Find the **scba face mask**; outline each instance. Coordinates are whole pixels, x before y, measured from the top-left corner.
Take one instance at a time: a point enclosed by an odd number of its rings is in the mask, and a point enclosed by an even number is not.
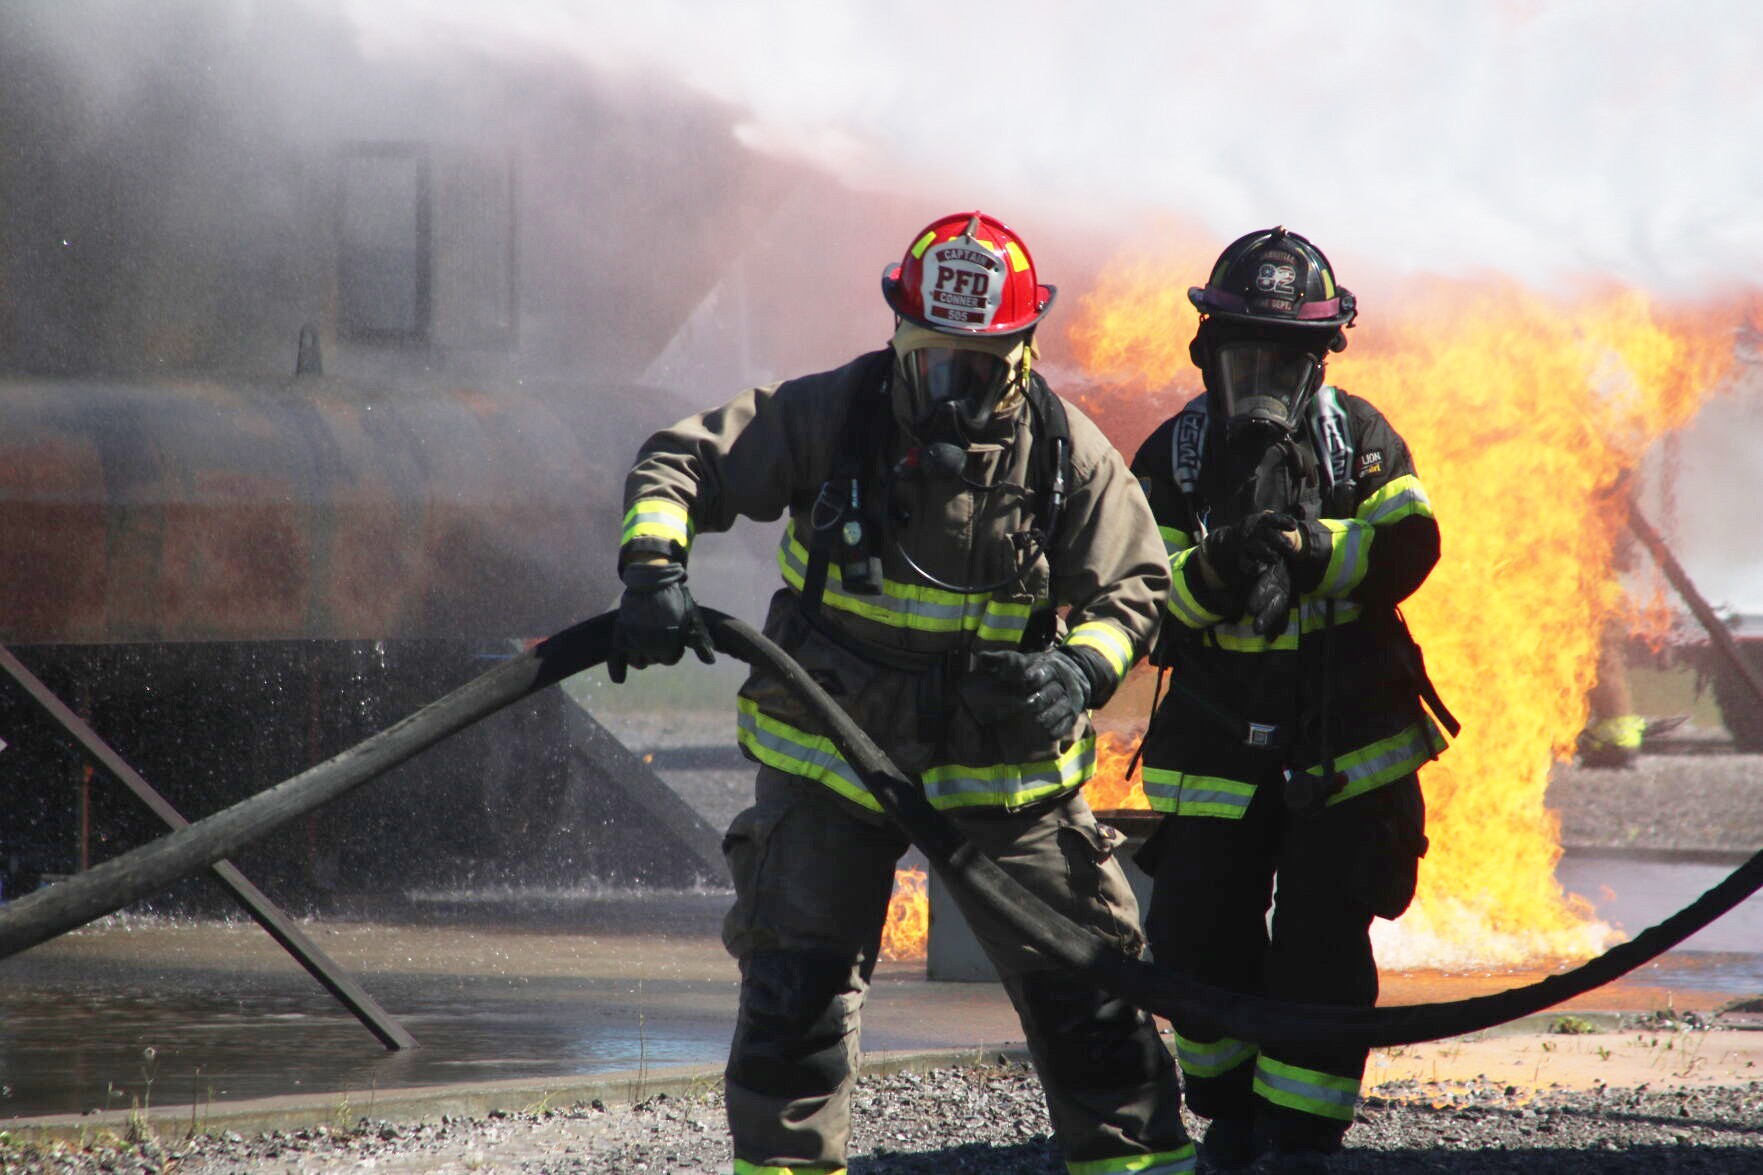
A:
[[[1010,408],[1021,398],[1021,382],[1026,376],[1027,343],[1022,339],[952,339],[949,335],[903,322],[893,341],[899,376],[904,384],[906,416],[921,435],[936,431],[939,420],[951,426],[958,436],[983,431],[1001,411]]]
[[[1212,387],[1216,407],[1230,432],[1264,432],[1289,436],[1298,430],[1301,414],[1308,400],[1321,383],[1323,367],[1320,357],[1308,348],[1264,340],[1245,340],[1218,344],[1211,363]]]

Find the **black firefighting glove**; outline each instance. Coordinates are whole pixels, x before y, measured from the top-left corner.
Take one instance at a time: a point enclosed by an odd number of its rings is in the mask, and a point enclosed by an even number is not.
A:
[[[1222,524],[1207,531],[1201,545],[1202,554],[1226,589],[1235,594],[1245,592],[1269,564],[1286,561],[1293,554],[1294,548],[1286,533],[1298,524],[1288,516],[1270,511],[1261,511],[1238,522]]]
[[[1293,592],[1292,578],[1289,566],[1285,561],[1276,560],[1263,566],[1250,586],[1245,597],[1245,612],[1250,616],[1253,630],[1257,635],[1269,639],[1275,639],[1283,634],[1288,625]]]
[[[1251,558],[1269,562],[1276,558],[1286,563],[1291,572],[1292,585],[1298,594],[1313,590],[1321,580],[1332,553],[1332,545],[1326,528],[1320,521],[1302,521],[1282,512],[1265,511],[1248,519],[1244,545]]]
[[[1337,771],[1332,779],[1325,779],[1322,774],[1301,770],[1289,770],[1284,777],[1282,790],[1285,809],[1294,817],[1310,817],[1320,814],[1326,806],[1327,800],[1335,794],[1345,782],[1344,777]]]
[[[997,727],[1002,734],[1038,742],[1048,740],[1059,741],[1071,733],[1086,710],[1095,691],[1092,682],[1093,669],[1082,659],[1087,651],[1057,648],[1033,653],[998,650],[983,651],[975,659],[975,666],[963,679],[959,691],[970,712],[983,725]]]
[[[678,662],[686,648],[692,648],[706,665],[714,661],[710,633],[686,586],[686,567],[676,562],[626,564],[620,575],[625,585],[612,635],[612,648],[605,665],[613,682],[624,683],[627,668],[644,668],[653,664],[671,665]]]

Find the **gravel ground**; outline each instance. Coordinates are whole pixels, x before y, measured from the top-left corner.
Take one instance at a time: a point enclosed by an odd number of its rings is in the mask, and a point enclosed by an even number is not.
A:
[[[1335,1169],[1344,1175],[1443,1172],[1477,1175],[1498,1173],[1763,1172],[1763,1083],[1686,1087],[1532,1089],[1479,1080],[1462,1083],[1392,1082],[1366,1098]],[[591,1104],[533,1112],[410,1123],[369,1121],[244,1138],[237,1134],[96,1148],[0,1146],[0,1172],[177,1172],[192,1175],[247,1175],[370,1170],[377,1172],[696,1173],[728,1171],[729,1157],[720,1093],[708,1090],[688,1097],[658,1096],[631,1106]],[[853,1175],[976,1175],[1064,1171],[1053,1148],[1038,1082],[1025,1065],[1007,1064],[866,1077],[858,1085]]]

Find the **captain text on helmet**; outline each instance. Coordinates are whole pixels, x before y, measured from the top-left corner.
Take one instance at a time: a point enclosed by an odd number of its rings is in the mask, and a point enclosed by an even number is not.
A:
[[[1452,729],[1396,609],[1422,582],[1439,556],[1439,531],[1407,446],[1374,406],[1325,382],[1327,358],[1344,347],[1358,308],[1319,249],[1300,235],[1276,228],[1247,234],[1224,250],[1205,285],[1188,291],[1202,318],[1190,350],[1206,390],[1146,439],[1134,460],[1170,561],[1172,584],[1156,659],[1168,672],[1168,692],[1153,716],[1143,745],[1143,782],[1152,807],[1168,815],[1138,858],[1155,880],[1146,927],[1157,962],[1218,986],[1306,1003],[1372,1005],[1378,982],[1368,934],[1373,917],[1395,918],[1409,905],[1426,839],[1417,770],[1445,745],[1428,705]],[[1177,1053],[1193,1111],[1212,1120],[1201,1146],[1214,1171],[1243,1170],[1264,1149],[1274,1170],[1323,1171],[1353,1117],[1365,1052],[1339,1049],[1280,1049],[1222,1036],[1206,1024],[1176,1023]]]
[[[776,556],[783,583],[771,603],[764,632],[790,653],[978,847],[1044,900],[1129,953],[1143,949],[1136,904],[1113,853],[1120,835],[1098,824],[1079,793],[1095,764],[1089,709],[1111,694],[1154,633],[1170,579],[1151,514],[1123,461],[1086,417],[1054,395],[1032,365],[1032,331],[1054,301],[1020,236],[992,216],[966,211],[930,223],[883,274],[883,292],[897,319],[890,343],[837,369],[750,390],[650,437],[628,477],[621,568],[627,586],[615,628],[613,670],[676,661],[688,645],[708,656],[708,641],[684,583],[693,542],[744,517],[786,520]],[[876,959],[897,860],[908,845],[807,707],[761,669],[739,691],[738,742],[757,767],[755,805],[736,818],[724,841],[737,893],[724,936],[742,971],[741,1005],[725,1079],[737,1175],[843,1171],[846,1162],[860,1008]],[[1070,978],[974,912],[970,917],[1022,1018],[1060,1144],[1073,1172],[1166,1175],[1193,1170],[1195,1152],[1180,1123],[1178,1077],[1149,1017],[1085,982]]]

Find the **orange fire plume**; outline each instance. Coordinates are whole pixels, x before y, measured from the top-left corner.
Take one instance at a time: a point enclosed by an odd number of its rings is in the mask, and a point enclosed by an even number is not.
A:
[[[896,870],[894,888],[883,930],[880,955],[884,961],[919,961],[927,957],[929,922],[928,876],[924,869]]]
[[[1372,400],[1407,440],[1442,527],[1444,555],[1429,581],[1403,608],[1442,695],[1464,723],[1463,734],[1439,761],[1422,769],[1432,843],[1413,908],[1400,922],[1376,925],[1379,959],[1388,968],[1489,966],[1586,957],[1610,942],[1613,933],[1555,881],[1560,826],[1543,803],[1551,762],[1567,757],[1585,720],[1601,625],[1626,608],[1611,555],[1625,520],[1620,485],[1653,439],[1686,423],[1729,373],[1739,310],[1701,311],[1694,319],[1671,317],[1634,290],[1601,291],[1564,304],[1509,282],[1437,282],[1400,300],[1360,299],[1366,313],[1349,349],[1330,364],[1330,382]],[[1200,389],[1186,350],[1197,322],[1184,291],[1206,273],[1213,251],[1197,250],[1188,256],[1112,268],[1082,305],[1068,341],[1093,389],[1079,401],[1128,456],[1153,427]],[[1118,776],[1134,740],[1105,738],[1090,799],[1096,809],[1145,805]]]

